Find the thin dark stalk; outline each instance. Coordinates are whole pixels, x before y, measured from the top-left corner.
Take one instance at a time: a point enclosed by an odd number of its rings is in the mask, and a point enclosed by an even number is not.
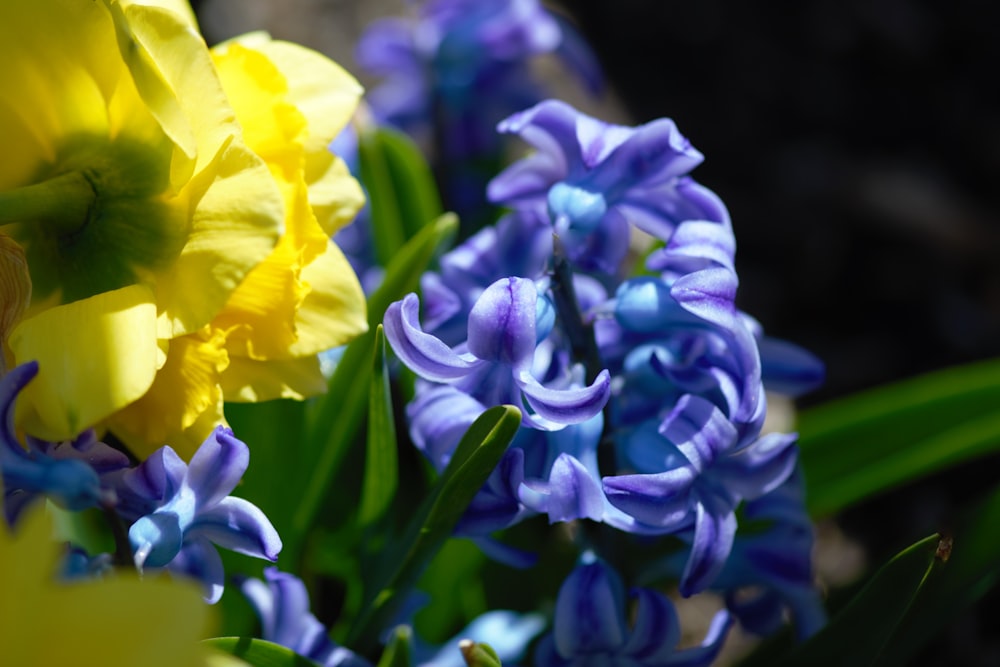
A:
[[[114,565],[120,567],[134,567],[131,548],[125,526],[119,515],[109,506],[102,507],[102,509],[114,539],[115,545],[115,549],[113,561]]]
[[[592,323],[586,321],[580,311],[573,283],[573,274],[563,245],[558,235],[553,234],[553,268],[551,284],[551,290],[558,320],[562,325],[569,341],[573,358],[584,365],[586,377],[586,384],[590,385],[604,368],[597,346]]]

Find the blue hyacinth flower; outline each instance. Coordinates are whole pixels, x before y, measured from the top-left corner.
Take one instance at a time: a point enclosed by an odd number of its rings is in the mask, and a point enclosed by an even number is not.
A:
[[[38,371],[38,362],[28,362],[12,369],[0,379],[0,468],[3,480],[5,513],[8,523],[12,524],[27,505],[36,499],[47,495],[64,508],[76,511],[99,505],[112,505],[116,498],[106,477],[114,472],[128,467],[129,461],[126,455],[98,441],[92,430],[86,431],[72,441],[52,443],[27,436],[27,449],[20,443],[14,430],[14,403],[19,392],[34,378]]]
[[[338,645],[329,638],[327,628],[311,613],[308,593],[303,582],[292,574],[282,572],[274,567],[265,567],[264,572],[264,581],[252,578],[243,580],[239,586],[254,608],[261,622],[263,639],[286,647],[323,667],[370,667],[370,663],[349,650]]]
[[[679,650],[681,631],[677,614],[670,600],[657,591],[636,588],[629,591],[629,597],[636,600],[635,619],[630,627],[626,615],[626,592],[618,574],[600,560],[586,559],[592,561],[579,565],[567,578],[561,587],[556,604],[553,632],[543,637],[535,652],[535,664],[551,667],[658,667],[671,666],[702,667],[711,664],[717,656],[733,620],[725,609],[717,613],[711,623],[707,635],[698,646]]]
[[[660,119],[635,128],[605,123],[581,113],[562,101],[548,100],[501,121],[498,131],[518,135],[537,150],[509,167],[488,184],[489,200],[514,207],[545,206],[555,230],[565,240],[569,257],[585,268],[614,274],[628,249],[629,225],[634,226],[666,242],[680,223],[689,220],[706,221],[729,227],[729,217],[724,205],[714,193],[693,181],[687,174],[704,159],[679,132],[671,119]]]
[[[281,540],[270,522],[261,510],[247,500],[229,495],[243,476],[249,462],[249,448],[226,427],[217,427],[187,464],[168,446],[163,447],[136,468],[122,475],[118,485],[122,514],[126,516],[140,514],[130,528],[128,534],[137,568],[165,568],[200,579],[206,588],[206,599],[213,603],[221,597],[224,587],[223,566],[215,545],[250,556],[275,561],[281,549]]]
[[[638,473],[604,477],[604,489],[610,503],[638,521],[632,532],[676,534],[691,541],[691,550],[680,581],[682,595],[690,596],[708,587],[725,565],[732,548],[737,526],[735,511],[740,502],[758,498],[777,488],[793,471],[797,458],[794,434],[768,434],[746,445],[740,444],[739,432],[714,404],[702,398],[689,395],[681,398],[668,417],[658,426],[653,422],[647,422],[634,431],[624,445],[623,458]]]
[[[610,381],[608,372],[603,370],[589,387],[571,387],[572,378],[564,378],[560,387],[543,386],[532,373],[538,334],[539,297],[533,280],[511,277],[496,281],[485,290],[471,309],[468,321],[468,337],[465,343],[454,350],[437,338],[423,331],[418,318],[419,302],[414,293],[390,305],[384,317],[385,336],[398,357],[419,376],[428,381],[450,384],[486,406],[512,404],[523,409],[523,423],[535,428],[554,430],[590,419],[602,409],[609,397]]]

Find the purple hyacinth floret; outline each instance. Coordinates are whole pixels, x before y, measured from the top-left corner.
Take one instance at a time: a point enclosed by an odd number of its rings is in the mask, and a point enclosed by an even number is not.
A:
[[[626,591],[618,574],[603,562],[591,558],[592,562],[581,564],[567,577],[560,590],[556,605],[553,632],[543,637],[535,652],[535,664],[551,667],[616,667],[623,664],[632,667],[657,667],[675,665],[699,667],[710,665],[717,656],[733,621],[725,609],[716,614],[703,641],[697,646],[681,650],[677,646],[682,636],[677,614],[670,600],[657,591],[638,588],[630,590],[628,596],[637,601],[634,624],[629,625],[626,615]]]
[[[377,117],[431,144],[434,124],[440,122],[444,141],[435,142],[454,160],[495,152],[499,140],[492,127],[504,116],[538,102],[542,95],[529,70],[530,61],[539,54],[558,53],[595,91],[601,84],[595,61],[569,26],[544,9],[538,0],[434,0],[421,4],[414,19],[384,19],[373,22],[359,42],[355,55],[359,65],[373,75],[388,77],[367,98]]]
[[[497,128],[502,133],[516,134],[534,147],[536,152],[514,163],[489,183],[487,196],[492,202],[517,207],[545,207],[556,232],[564,239],[569,257],[586,269],[615,274],[628,249],[630,224],[666,242],[680,223],[690,220],[705,221],[729,227],[729,217],[724,205],[714,193],[693,181],[687,174],[704,159],[679,132],[671,119],[660,119],[635,128],[605,123],[581,113],[562,101],[548,100],[503,120]]]
[[[741,442],[752,440],[758,433],[766,411],[761,363],[756,340],[743,315],[735,308],[736,274],[723,266],[708,266],[681,276],[647,276],[628,280],[620,286],[614,299],[597,309],[614,315],[613,322],[604,321],[599,332],[599,346],[611,369],[622,378],[613,400],[619,428],[660,416],[663,409],[672,405],[684,394],[698,395],[715,403],[739,430]]]
[[[221,597],[224,587],[224,573],[221,559],[214,545],[254,557],[275,561],[281,549],[281,540],[270,522],[261,510],[247,500],[229,495],[243,476],[249,462],[249,448],[236,438],[230,429],[220,426],[205,440],[187,465],[168,445],[163,447],[134,469],[121,474],[118,484],[119,512],[128,519],[136,518],[128,532],[137,568],[163,568],[199,579],[206,587],[206,600],[213,603]]]
[[[466,338],[468,317],[473,306],[485,289],[498,280],[512,275],[537,280],[543,278],[552,254],[552,234],[546,218],[529,211],[515,211],[503,217],[494,225],[485,227],[440,258],[438,272],[426,272],[421,279],[425,329],[450,345],[457,345]]]
[[[92,430],[86,431],[73,440],[59,443],[53,443],[30,437],[26,438],[27,448],[23,447],[17,438],[14,427],[14,402],[19,392],[34,378],[38,371],[38,362],[28,362],[12,369],[0,379],[0,471],[3,479],[5,516],[11,526],[29,503],[44,496],[49,497],[65,508],[74,511],[96,506],[113,504],[115,496],[109,485],[108,475],[128,467],[129,461],[126,455],[98,441]]]
[[[539,299],[534,281],[515,276],[496,281],[484,291],[472,308],[468,318],[467,342],[453,349],[439,339],[423,331],[418,318],[419,301],[414,293],[390,305],[384,317],[386,338],[402,362],[426,381],[449,384],[486,406],[513,404],[523,410],[523,424],[536,428],[554,430],[590,419],[602,409],[609,397],[610,379],[607,371],[602,371],[590,386],[573,386],[573,377],[564,377],[544,387],[533,374],[538,333]]]
[[[789,612],[794,625],[797,638],[803,641],[819,631],[826,622],[826,614],[821,596],[815,584],[812,557],[814,542],[814,530],[804,503],[804,480],[798,469],[776,489],[757,499],[746,503],[743,509],[744,520],[767,523],[766,529],[746,535],[738,534],[728,561],[713,585],[714,589],[725,591],[727,606],[745,629],[763,636],[776,632],[785,622],[785,611]]]
[[[293,575],[280,571],[274,567],[266,567],[264,571],[264,581],[249,578],[241,582],[240,588],[256,611],[261,622],[263,639],[282,645],[324,667],[370,667],[370,663],[349,650],[338,645],[329,638],[327,628],[310,612],[310,602],[306,588],[302,581]]]
[[[689,596],[707,588],[722,570],[731,551],[737,527],[735,511],[741,501],[757,499],[775,489],[789,477],[797,460],[794,434],[767,434],[749,444],[741,445],[739,432],[718,408],[706,399],[688,395],[681,398],[663,423],[646,422],[634,431],[623,445],[620,455],[627,466],[638,473],[604,477],[604,489],[610,503],[637,521],[634,532],[677,534],[691,542],[691,550],[680,581],[680,592]]]

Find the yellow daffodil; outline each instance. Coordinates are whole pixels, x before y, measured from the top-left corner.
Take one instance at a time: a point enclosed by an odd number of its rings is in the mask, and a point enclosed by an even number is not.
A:
[[[220,312],[249,273],[272,253],[285,219],[285,197],[267,164],[248,147],[204,42],[193,27],[190,9],[176,1],[146,3],[121,0],[5,0],[0,6],[0,55],[7,64],[0,72],[0,139],[6,150],[0,165],[0,234],[13,239],[24,251],[31,279],[31,298],[7,340],[15,363],[38,359],[41,371],[19,400],[18,421],[28,433],[50,440],[64,440],[110,417],[147,393],[179,338],[199,335]]]
[[[61,582],[57,578],[60,547],[52,540],[52,526],[42,504],[21,518],[12,535],[4,521],[0,521],[0,591],[0,663],[23,667],[61,665],[115,667],[181,667],[235,665],[246,664],[231,657],[210,652],[199,643],[210,627],[209,607],[203,602],[199,588],[191,583],[162,578],[140,581],[136,575],[116,574],[100,580]]]
[[[208,327],[171,341],[166,361],[146,395],[110,419],[110,428],[142,456],[165,441],[187,457],[222,418],[223,401],[258,401],[284,397],[300,399],[326,390],[316,354],[346,342],[366,329],[365,299],[357,279],[342,253],[330,239],[332,233],[351,220],[363,203],[362,191],[341,160],[328,151],[329,142],[345,127],[360,98],[361,88],[351,76],[323,55],[257,32],[226,43],[211,51],[216,70],[243,130],[246,144],[265,161],[284,202],[284,231],[272,253],[251,271]]]

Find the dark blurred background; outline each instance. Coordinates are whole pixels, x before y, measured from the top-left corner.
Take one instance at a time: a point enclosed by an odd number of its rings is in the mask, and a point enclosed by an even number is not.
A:
[[[695,176],[720,194],[731,209],[739,245],[740,302],[773,333],[808,346],[828,363],[826,388],[806,399],[808,403],[940,367],[1000,353],[1000,189],[1000,90],[998,86],[1000,3],[966,1],[838,0],[757,3],[566,0],[563,4],[578,20],[624,106],[637,123],[668,115],[707,157]]]
[[[739,245],[740,306],[761,320],[769,333],[804,345],[825,360],[829,374],[825,387],[799,402],[804,406],[919,373],[1000,354],[1000,89],[998,85],[1000,4],[986,1],[825,0],[753,2],[642,0],[564,0],[558,7],[578,24],[605,69],[616,104],[633,124],[669,115],[707,159],[694,176],[721,195],[731,210]],[[910,542],[949,525],[953,515],[1000,480],[1000,460],[994,456],[878,498],[840,517],[842,529],[866,545],[871,563],[879,563]],[[350,52],[359,30],[375,15],[404,8],[401,2],[297,0],[291,3],[208,0],[197,3],[210,41],[260,27],[326,52],[356,73]],[[1000,665],[1000,603],[995,597],[958,617],[955,626],[926,652],[919,664]]]

